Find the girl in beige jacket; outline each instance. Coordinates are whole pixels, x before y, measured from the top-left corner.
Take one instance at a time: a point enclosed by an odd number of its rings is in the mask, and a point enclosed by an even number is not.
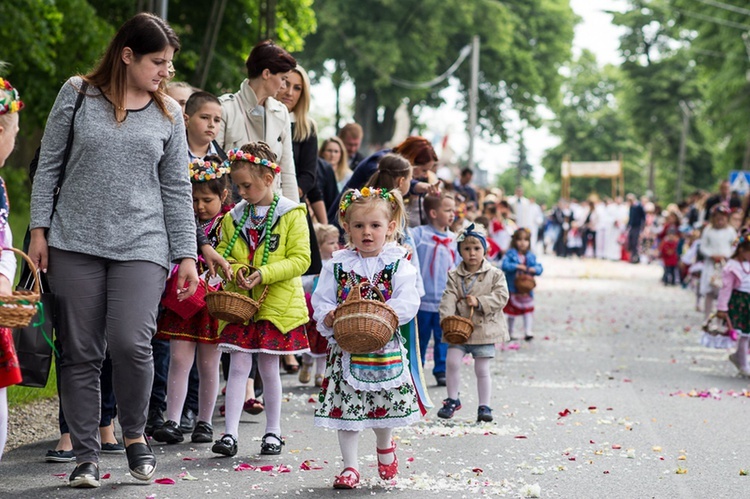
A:
[[[448,396],[443,402],[443,406],[438,412],[438,417],[447,419],[452,418],[455,411],[461,408],[458,389],[460,384],[460,371],[464,355],[471,354],[474,359],[474,367],[477,383],[479,404],[477,422],[490,422],[493,418],[490,406],[491,388],[490,361],[495,355],[495,343],[507,341],[509,337],[506,322],[502,311],[508,300],[509,293],[504,273],[485,259],[487,249],[484,235],[476,231],[473,223],[459,235],[457,239],[459,252],[463,260],[456,269],[449,271],[447,284],[440,304],[439,313],[441,321],[452,314],[469,318],[472,307],[474,311],[472,318],[474,331],[465,344],[449,344],[446,361],[446,381]]]

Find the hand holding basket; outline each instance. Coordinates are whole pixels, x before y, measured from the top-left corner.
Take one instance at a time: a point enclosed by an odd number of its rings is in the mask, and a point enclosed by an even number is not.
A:
[[[333,327],[335,340],[344,351],[355,354],[371,353],[381,349],[390,341],[399,324],[398,317],[391,307],[385,304],[385,300],[379,289],[368,282],[356,284],[352,287],[345,301],[335,310]],[[366,287],[374,290],[380,301],[362,299],[361,292]]]
[[[27,327],[36,313],[38,304],[41,296],[40,289],[39,278],[36,267],[29,257],[23,252],[14,248],[6,248],[2,251],[10,251],[23,257],[28,265],[31,273],[35,277],[32,291],[20,290],[13,291],[11,296],[0,296],[0,327],[13,328],[18,328]]]
[[[265,287],[260,297],[257,301],[250,297],[236,292],[224,291],[211,291],[206,281],[203,282],[206,289],[205,300],[210,314],[217,319],[231,323],[240,324],[246,323],[256,314],[266,297],[268,292],[268,286]],[[235,272],[235,284],[241,277],[242,272]],[[252,267],[248,266],[242,266],[252,272],[256,270]]]
[[[472,319],[474,311],[474,307],[471,307],[469,319],[456,315],[446,317],[441,321],[440,325],[443,332],[443,338],[445,342],[453,344],[463,344],[467,342],[474,330]]]

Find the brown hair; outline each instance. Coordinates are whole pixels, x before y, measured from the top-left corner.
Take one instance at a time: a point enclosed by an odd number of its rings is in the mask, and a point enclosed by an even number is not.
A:
[[[338,136],[342,139],[348,137],[359,139],[363,138],[363,131],[362,126],[358,124],[353,122],[346,125],[340,130]]]
[[[519,251],[517,244],[517,241],[522,238],[522,235],[526,239],[530,241],[531,237],[531,234],[529,230],[525,228],[519,228],[513,233],[511,240],[511,247]],[[526,251],[530,251],[530,247],[529,249]]]
[[[199,111],[201,107],[208,103],[212,103],[220,105],[220,101],[216,96],[209,92],[201,91],[193,92],[185,103],[185,114],[190,116]]]
[[[273,74],[286,73],[294,69],[297,65],[295,58],[282,48],[278,46],[271,40],[264,40],[255,45],[248,57],[245,63],[249,80],[259,77],[266,68]]]
[[[390,153],[383,156],[378,164],[378,169],[366,183],[367,186],[391,189],[398,189],[398,179],[407,177],[412,168],[411,164],[402,156],[394,153]]]
[[[276,162],[276,156],[271,150],[270,146],[266,143],[261,141],[244,144],[240,149],[244,152],[251,154],[261,159],[265,159],[272,162]],[[257,164],[242,160],[234,160],[230,166],[233,171],[242,167],[247,167],[251,172],[261,178],[264,174],[268,173],[275,177],[276,173],[273,169],[267,167],[261,164]]]
[[[404,157],[413,165],[423,165],[427,164],[431,161],[437,161],[438,158],[432,146],[428,140],[422,137],[414,136],[410,136],[400,144],[394,148],[393,152],[397,153]]]
[[[429,218],[430,211],[439,209],[442,203],[445,199],[449,199],[456,200],[452,193],[443,191],[439,194],[434,194],[426,195],[423,200],[423,207],[425,212]]]
[[[179,39],[172,28],[162,19],[150,13],[140,13],[131,18],[122,25],[110,43],[95,69],[82,77],[89,85],[102,89],[114,106],[116,120],[121,123],[126,118],[125,99],[127,84],[127,66],[122,60],[122,52],[126,47],[131,49],[137,60],[144,55],[162,51],[169,46],[174,48],[175,54],[180,50],[180,44]],[[169,118],[173,119],[165,104],[165,91],[166,80],[163,80],[158,91],[151,93],[152,98],[162,113]]]

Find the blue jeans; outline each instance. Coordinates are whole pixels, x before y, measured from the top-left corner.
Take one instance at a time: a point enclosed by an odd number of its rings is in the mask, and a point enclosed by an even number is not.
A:
[[[434,340],[434,362],[433,375],[437,376],[440,375],[444,376],[446,371],[446,362],[447,344],[442,342],[442,330],[440,326],[440,318],[438,312],[419,311],[417,315],[417,320],[419,333],[420,349],[420,353],[423,366],[425,361],[427,346],[432,337]]]

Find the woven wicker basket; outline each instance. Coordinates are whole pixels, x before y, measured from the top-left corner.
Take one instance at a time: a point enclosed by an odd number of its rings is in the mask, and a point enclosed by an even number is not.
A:
[[[702,328],[704,332],[712,336],[731,336],[733,328],[731,322],[728,317],[725,319],[721,319],[717,317],[716,313],[712,313],[706,320],[703,325]]]
[[[264,300],[268,292],[268,286],[265,287],[258,301],[256,301],[250,297],[239,293],[227,291],[211,291],[206,281],[203,282],[206,288],[205,299],[210,315],[220,320],[231,323],[240,324],[245,323],[251,319],[256,314]],[[245,266],[251,272],[255,270],[253,267]]]
[[[442,337],[445,342],[453,344],[462,344],[466,343],[473,332],[474,326],[471,318],[473,317],[474,307],[471,307],[470,317],[468,319],[460,316],[450,316],[446,317],[441,321],[440,325],[443,332]]]
[[[36,267],[27,255],[23,252],[14,248],[7,248],[2,251],[11,251],[16,254],[22,256],[26,261],[34,277],[34,283],[32,291],[21,290],[12,292],[12,296],[0,296],[0,302],[2,302],[2,306],[0,306],[0,327],[13,328],[27,327],[37,311],[37,304],[41,298],[39,280]]]
[[[385,304],[385,300],[380,290],[368,283],[360,283],[352,287],[346,300],[335,311],[333,328],[335,340],[344,351],[355,354],[372,353],[384,347],[392,337],[398,326],[398,317],[391,307]],[[374,290],[381,301],[362,299],[361,292],[363,287],[368,287]]]

